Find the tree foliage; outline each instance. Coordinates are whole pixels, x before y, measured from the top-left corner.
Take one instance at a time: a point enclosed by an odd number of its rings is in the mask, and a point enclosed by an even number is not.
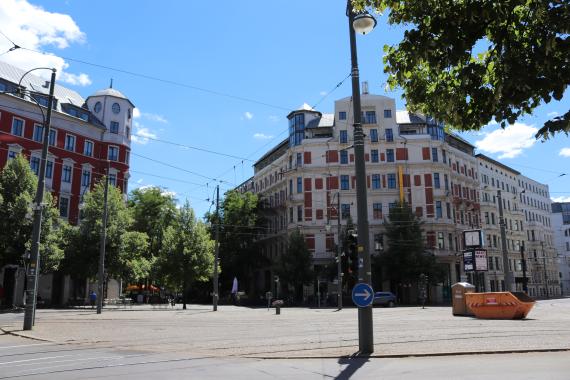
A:
[[[38,180],[25,157],[18,154],[14,159],[9,160],[6,166],[0,173],[0,267],[7,264],[19,264],[21,258],[27,250],[31,249],[31,239],[33,223],[32,203],[34,202]],[[63,256],[62,243],[63,233],[61,229],[66,228],[65,223],[58,220],[58,211],[54,206],[54,200],[50,192],[44,192],[40,249],[40,265],[42,272],[46,272],[57,269]]]
[[[148,274],[148,258],[142,256],[148,246],[146,234],[142,233],[128,233],[133,223],[132,219],[119,189],[114,186],[109,186],[108,193],[108,207],[106,233],[105,258],[105,269],[110,277],[118,278],[126,274],[139,278]],[[103,214],[105,178],[103,177],[94,187],[92,191],[85,195],[80,225],[69,230],[64,265],[66,272],[80,278],[94,277],[98,270],[98,265]],[[135,270],[129,266],[136,266]]]
[[[188,202],[179,210],[172,225],[166,228],[162,248],[157,263],[159,275],[162,283],[173,289],[182,290],[185,296],[190,286],[197,282],[208,281],[213,274],[214,258],[214,241],[211,240],[205,224],[195,218],[194,212]]]
[[[150,260],[158,256],[161,251],[165,232],[168,227],[172,225],[176,216],[176,201],[173,195],[158,187],[148,187],[133,190],[130,195],[128,205],[134,219],[132,227],[135,231],[146,233],[148,237],[148,247],[143,256]]]
[[[399,284],[417,283],[420,274],[427,274],[430,278],[435,280],[439,276],[435,261],[435,257],[426,251],[422,236],[421,221],[413,212],[410,206],[405,202],[398,202],[389,212],[389,222],[385,224],[386,232],[385,236],[387,240],[388,246],[387,250],[381,254],[375,262],[382,270],[381,275],[385,276],[391,281],[393,289]],[[375,271],[378,272],[378,266]]]
[[[300,231],[296,230],[290,234],[286,253],[281,256],[276,271],[280,278],[280,281],[285,285],[294,289],[294,294],[297,300],[302,298],[303,285],[308,285],[313,281],[314,275],[312,264],[312,257],[306,243],[304,235]]]
[[[503,127],[530,113],[540,104],[562,99],[570,81],[570,7],[567,0],[438,1],[432,0],[352,0],[356,7],[372,6],[380,11],[390,10],[388,23],[406,25],[404,39],[396,46],[385,46],[384,71],[389,74],[389,86],[403,88],[409,108],[434,117],[459,130],[477,130],[494,119]],[[569,133],[570,129],[570,111],[547,122],[535,135],[545,139],[559,132]]]
[[[240,282],[240,286],[247,292],[251,284],[245,279],[252,279],[254,271],[268,264],[256,240],[261,227],[257,195],[249,192],[243,193],[233,190],[226,193],[223,201],[220,206],[219,221],[214,213],[207,214],[207,218],[212,226],[212,236],[214,236],[215,226],[218,222],[220,226],[220,246],[219,250],[220,262],[223,272],[220,277],[221,289],[231,290],[233,278],[237,277]]]

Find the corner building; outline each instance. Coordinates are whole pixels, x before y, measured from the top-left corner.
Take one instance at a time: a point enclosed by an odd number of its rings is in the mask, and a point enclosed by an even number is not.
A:
[[[473,146],[459,137],[445,133],[442,125],[429,118],[404,111],[397,112],[394,99],[364,92],[362,96],[362,119],[365,136],[365,153],[368,199],[368,214],[372,254],[377,254],[389,244],[384,238],[384,226],[389,210],[401,198],[405,199],[422,219],[427,250],[434,255],[446,274],[445,280],[431,290],[432,302],[450,302],[450,285],[460,279],[460,268],[457,256],[463,248],[462,230],[480,227],[479,179],[478,168]],[[335,266],[335,246],[339,241],[337,230],[338,216],[344,229],[349,218],[357,225],[355,177],[352,126],[353,122],[351,97],[336,100],[334,114],[323,114],[312,109],[306,104],[288,115],[289,137],[264,155],[254,165],[254,177],[242,185],[242,190],[256,192],[263,201],[263,211],[269,231],[262,237],[265,255],[274,263],[286,252],[287,237],[292,230],[299,229],[304,233],[309,248],[313,255],[314,265],[322,267]],[[261,291],[275,290],[270,267],[255,276],[256,287]],[[414,284],[401,284],[398,290],[403,299],[415,300]],[[337,282],[315,279],[315,283],[323,281],[321,291],[333,296],[338,290]],[[308,298],[315,293],[315,287],[307,287],[305,293]],[[339,196],[341,209],[336,210]],[[380,284],[386,290],[388,284]]]
[[[110,184],[117,187],[126,195],[128,188],[133,103],[116,89],[110,88],[96,92],[85,99],[75,91],[57,84],[54,90],[54,101],[51,122],[46,170],[46,186],[56,200],[61,218],[75,224],[79,223],[79,207],[83,197],[109,169]],[[4,167],[8,161],[21,153],[29,160],[33,172],[39,173],[43,140],[43,120],[40,105],[44,113],[48,104],[49,83],[30,72],[22,80],[23,94],[18,92],[18,83],[26,71],[0,61],[0,167]],[[59,304],[67,302],[73,285],[55,275],[42,276],[39,288],[41,297],[48,302]],[[14,265],[0,271],[0,284],[12,284],[15,278],[23,278],[23,268]],[[18,281],[10,291],[11,295],[23,294],[23,281]],[[20,299],[14,301],[19,305]]]

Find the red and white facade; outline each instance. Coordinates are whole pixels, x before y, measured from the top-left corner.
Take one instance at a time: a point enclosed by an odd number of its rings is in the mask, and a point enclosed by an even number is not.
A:
[[[46,186],[56,198],[61,217],[73,224],[78,222],[79,208],[82,198],[107,171],[108,165],[111,183],[118,187],[126,194],[128,187],[132,118],[134,106],[127,98],[118,91],[111,88],[99,91],[85,99],[70,89],[57,85],[54,92],[55,104],[52,112],[50,141],[46,174]],[[22,83],[26,90],[24,97],[14,94],[18,81],[25,72],[0,61],[0,167],[4,167],[9,159],[20,153],[27,157],[33,170],[38,172],[43,138],[43,119],[40,107],[33,98],[41,104],[47,104],[48,89],[43,79],[30,74],[26,75]]]

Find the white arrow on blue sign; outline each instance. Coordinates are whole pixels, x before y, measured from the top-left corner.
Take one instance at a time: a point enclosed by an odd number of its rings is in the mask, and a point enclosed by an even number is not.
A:
[[[371,286],[365,283],[359,283],[354,286],[352,293],[352,299],[355,305],[359,307],[366,307],[370,305],[373,301],[374,297],[374,292]]]

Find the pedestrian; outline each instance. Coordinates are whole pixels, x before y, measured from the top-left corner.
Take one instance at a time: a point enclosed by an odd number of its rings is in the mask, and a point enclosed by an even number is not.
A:
[[[91,303],[91,305],[93,309],[96,303],[97,298],[97,294],[92,290],[89,295],[90,305]]]

